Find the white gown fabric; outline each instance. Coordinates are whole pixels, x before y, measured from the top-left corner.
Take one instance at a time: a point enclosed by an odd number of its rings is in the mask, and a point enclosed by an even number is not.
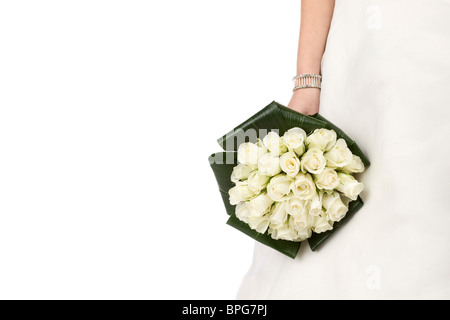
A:
[[[303,244],[296,259],[291,259],[261,244],[256,243],[253,263],[243,280],[237,299],[450,299],[450,1],[438,0],[337,0],[322,67],[323,81],[320,113],[348,133],[360,146],[371,161],[371,167],[361,176],[366,188],[362,195],[365,205],[351,220],[331,237],[318,252],[313,253],[307,244]]]

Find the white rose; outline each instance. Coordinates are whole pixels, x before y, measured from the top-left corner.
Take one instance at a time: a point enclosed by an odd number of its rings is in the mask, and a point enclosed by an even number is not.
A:
[[[326,167],[323,171],[323,172],[317,175],[315,175],[315,182],[318,189],[331,190],[332,190],[338,187],[340,182],[338,175],[336,171],[330,168]]]
[[[294,150],[295,153],[300,157],[304,154],[306,150],[306,146],[303,144],[302,146]]]
[[[291,216],[289,221],[290,221],[292,227],[297,230],[302,230],[306,229],[311,228],[314,222],[314,217],[310,216],[306,211],[305,214],[298,215],[294,216]]]
[[[252,218],[256,217],[260,217],[269,212],[274,201],[266,194],[268,193],[262,193],[256,197],[251,200],[247,202],[250,212],[250,216],[248,216]]]
[[[327,210],[327,214],[332,221],[337,222],[343,219],[348,211],[348,207],[344,205],[338,193],[334,192],[330,194],[324,194],[322,202],[323,203],[323,207]]]
[[[258,232],[263,233],[268,229],[269,223],[268,216],[264,215],[258,216],[254,211],[248,201],[243,203],[239,203],[236,208],[236,217],[245,223],[249,224],[250,228],[254,229]]]
[[[265,146],[262,140],[258,138],[257,139],[256,146],[257,144],[257,146],[262,148],[264,153],[264,154],[270,151],[265,147]]]
[[[286,209],[290,216],[289,220],[291,227],[297,230],[302,230],[311,227],[313,222],[313,218],[309,215],[307,205],[308,207],[308,201],[299,198],[294,196],[290,198],[284,202]]]
[[[314,232],[317,233],[322,233],[333,229],[333,221],[329,220],[325,212],[322,213],[324,214],[316,216],[314,220]]]
[[[298,234],[296,230],[292,228],[289,224],[285,223],[282,225],[278,226],[274,226],[274,227],[270,226],[269,231],[270,234],[273,239],[280,240],[294,241],[298,238]]]
[[[291,216],[290,219],[291,225],[292,225],[294,229],[299,230],[308,229],[306,228],[311,228],[314,222],[314,217],[311,216],[307,213],[303,215],[293,216]]]
[[[267,193],[269,197],[273,200],[278,202],[280,201],[284,201],[290,193],[292,181],[292,178],[284,174],[279,174],[271,179],[267,187]]]
[[[325,167],[327,161],[324,157],[323,152],[318,148],[311,148],[302,156],[301,161],[301,170],[304,172],[309,172],[315,174],[320,174],[323,170]]]
[[[300,160],[299,160],[294,152],[287,152],[281,156],[279,160],[281,169],[283,171],[289,176],[291,177],[295,177],[299,172],[300,168]]]
[[[239,203],[240,202],[246,201],[248,200],[255,195],[249,188],[247,185],[236,185],[236,186],[230,189],[229,192],[230,205],[235,205]]]
[[[284,224],[286,222],[288,214],[286,210],[286,202],[278,202],[273,206],[271,214],[269,220],[272,226],[280,226]]]
[[[239,146],[238,151],[238,159],[239,163],[244,164],[246,164],[252,166],[256,166],[258,163],[258,159],[266,153],[266,151],[264,148],[260,147],[253,143],[247,142],[249,143],[244,143]]]
[[[271,225],[269,227],[269,233],[273,239],[278,239],[290,241],[297,241],[297,242],[305,240],[311,237],[312,233],[311,228],[300,229],[296,229],[294,224],[290,218],[289,223],[285,223],[281,225],[275,225],[277,226]]]
[[[289,151],[294,152],[299,156],[303,154],[305,150],[305,147],[304,142],[306,138],[306,133],[303,129],[299,128],[293,128],[285,132],[285,133],[282,138],[284,144],[285,144]]]
[[[327,166],[334,168],[340,168],[344,167],[348,165],[352,162],[353,158],[353,154],[348,148],[346,143],[344,139],[338,139],[336,143],[331,150],[324,154],[327,161]]]
[[[249,225],[251,229],[253,229],[260,233],[265,233],[268,228],[269,224],[269,220],[266,214],[265,216],[251,219],[248,222]]]
[[[293,196],[288,199],[284,202],[286,207],[286,211],[291,215],[293,216],[297,215],[297,216],[306,214],[308,212],[307,207],[307,201],[302,199],[298,197]]]
[[[274,155],[279,155],[282,153],[287,151],[286,145],[285,147],[283,143],[283,142],[279,135],[275,132],[271,131],[263,138],[263,142],[265,147]]]
[[[344,173],[339,173],[338,176],[340,180],[340,185],[339,183],[338,191],[342,192],[344,195],[352,200],[356,200],[359,194],[363,191],[364,187],[364,185],[356,180],[354,177],[348,174]]]
[[[297,237],[296,235],[295,241],[300,242],[310,238],[312,234],[312,231],[310,227],[303,229],[296,229],[297,233]]]
[[[236,207],[235,214],[238,219],[244,222],[248,223],[249,215],[250,217],[250,209],[247,202],[240,202],[242,203],[238,203]]]
[[[252,171],[248,177],[247,183],[249,188],[253,193],[258,194],[266,187],[270,178],[270,177],[267,176],[260,173],[259,171],[255,170],[256,171]]]
[[[320,193],[315,193],[310,202],[309,210],[309,214],[312,216],[317,216],[323,213],[323,207],[322,202],[323,192],[318,192]]]
[[[309,174],[305,174],[300,172],[295,178],[293,182],[291,187],[295,196],[301,198],[299,199],[307,200],[313,198],[316,193],[316,187],[314,182],[312,178]]]
[[[316,129],[311,135],[306,138],[306,143],[309,149],[310,148],[318,148],[323,151],[328,151],[335,145],[337,137],[336,132],[333,130],[323,129],[324,128],[320,129]]]
[[[233,168],[233,171],[231,177],[231,181],[235,183],[248,179],[249,176],[251,171],[252,171],[252,168],[244,164],[239,164]]]
[[[281,172],[280,163],[280,158],[270,153],[267,153],[260,158],[258,162],[258,169],[261,174],[269,176],[274,176],[280,173]]]
[[[349,164],[344,167],[343,168],[344,171],[351,173],[360,173],[364,171],[365,169],[365,168],[364,164],[359,156],[353,155],[352,160]]]

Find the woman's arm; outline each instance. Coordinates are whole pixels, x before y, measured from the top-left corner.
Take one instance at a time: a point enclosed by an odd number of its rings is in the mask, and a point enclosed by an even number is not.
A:
[[[321,63],[334,10],[335,0],[301,0],[301,18],[300,31],[297,61],[297,75],[309,73],[316,74],[321,74]],[[319,112],[320,94],[320,89],[312,88],[303,88],[294,92],[288,107],[304,114],[311,115]]]

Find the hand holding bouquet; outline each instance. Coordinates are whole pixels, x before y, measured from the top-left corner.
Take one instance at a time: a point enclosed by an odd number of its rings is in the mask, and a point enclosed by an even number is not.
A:
[[[301,242],[307,239],[312,250],[316,250],[346,221],[362,207],[363,203],[359,195],[365,186],[355,179],[354,175],[362,172],[371,164],[355,142],[336,126],[318,114],[311,116],[300,114],[277,103],[273,102],[217,141],[225,151],[211,155],[209,161],[214,172],[226,210],[230,216],[227,223],[262,243],[294,258],[298,252]]]

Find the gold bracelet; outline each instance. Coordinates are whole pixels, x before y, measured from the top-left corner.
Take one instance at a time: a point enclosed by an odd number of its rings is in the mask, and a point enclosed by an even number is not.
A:
[[[294,86],[293,91],[295,91],[299,89],[308,88],[316,88],[321,89],[322,76],[321,75],[313,74],[300,74],[302,75],[298,75],[292,79],[294,83]]]

